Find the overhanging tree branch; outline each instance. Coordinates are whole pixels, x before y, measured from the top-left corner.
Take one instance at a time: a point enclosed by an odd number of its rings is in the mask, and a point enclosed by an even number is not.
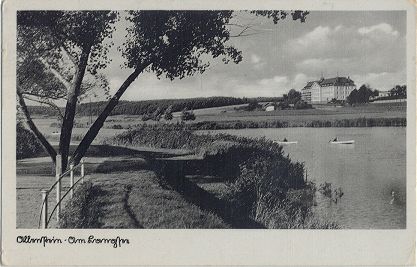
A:
[[[102,127],[106,119],[110,114],[118,103],[121,97],[126,90],[130,85],[139,75],[146,67],[150,65],[150,63],[145,63],[135,69],[135,71],[128,76],[128,77],[123,83],[118,90],[109,101],[104,109],[90,128],[78,146],[72,157],[72,162],[76,165],[78,164],[97,135]]]
[[[48,100],[44,100],[39,98],[34,98],[26,96],[23,93],[23,97],[31,101],[37,102],[43,104],[45,104],[55,109],[61,120],[63,119],[63,114],[60,108],[54,103]]]
[[[71,86],[70,82],[69,82],[56,70],[44,59],[43,58],[39,58],[40,62],[44,65],[46,69],[56,77],[64,86],[67,90],[70,90]]]
[[[19,100],[19,104],[25,116],[27,125],[32,131],[41,143],[48,153],[55,164],[56,161],[56,156],[57,154],[55,150],[52,146],[38,129],[34,123],[31,117],[26,104],[23,96],[19,89],[17,87],[17,93]]]

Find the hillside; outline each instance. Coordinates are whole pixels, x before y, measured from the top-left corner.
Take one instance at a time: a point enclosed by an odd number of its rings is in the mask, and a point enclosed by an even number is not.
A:
[[[245,104],[252,101],[267,102],[277,101],[281,98],[275,97],[249,98],[221,97],[208,97],[206,98],[171,99],[136,101],[120,101],[111,114],[114,115],[142,115],[148,113],[152,113],[159,108],[160,110],[164,111],[170,106],[172,106],[172,112],[177,112],[186,109],[192,110],[235,105]],[[90,116],[88,115],[97,116],[102,111],[107,103],[106,101],[99,101],[101,102],[83,103],[77,107],[77,114],[80,116]],[[37,115],[56,116],[56,110],[50,107],[44,106],[29,106],[30,114]]]

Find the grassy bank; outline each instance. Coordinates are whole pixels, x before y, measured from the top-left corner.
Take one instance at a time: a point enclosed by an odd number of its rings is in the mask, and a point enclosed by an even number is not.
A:
[[[318,220],[311,211],[316,191],[315,184],[304,182],[304,168],[303,164],[291,161],[289,157],[283,155],[282,146],[265,139],[253,139],[222,134],[216,135],[195,135],[189,129],[155,126],[146,126],[127,132],[107,140],[105,144],[129,146],[146,146],[162,148],[189,149],[203,157],[202,165],[193,165],[185,160],[184,165],[173,165],[169,168],[164,165],[158,165],[160,181],[168,182],[170,186],[181,192],[188,192],[194,194],[202,190],[181,177],[172,177],[182,175],[176,170],[186,168],[200,175],[216,176],[225,186],[218,195],[220,201],[207,195],[208,203],[221,202],[217,206],[228,207],[225,209],[212,208],[217,212],[241,225],[253,225],[252,221],[259,223],[265,227],[272,228],[336,228],[335,223]],[[207,194],[201,191],[200,196]],[[176,181],[182,181],[180,186]],[[187,198],[193,198],[186,194]]]

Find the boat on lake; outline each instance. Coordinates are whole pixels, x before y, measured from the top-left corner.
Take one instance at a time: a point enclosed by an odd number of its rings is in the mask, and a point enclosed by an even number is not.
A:
[[[299,142],[297,141],[276,141],[275,139],[274,143],[281,144],[296,144]]]
[[[331,144],[353,144],[356,142],[353,140],[346,140],[342,141],[330,141]]]

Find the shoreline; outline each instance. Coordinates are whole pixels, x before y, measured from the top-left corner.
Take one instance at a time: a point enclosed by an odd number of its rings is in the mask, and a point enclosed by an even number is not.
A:
[[[393,118],[361,118],[353,119],[321,120],[299,121],[278,120],[256,121],[247,120],[247,121],[242,120],[222,121],[205,121],[190,123],[168,123],[148,124],[146,123],[134,125],[128,125],[131,127],[124,128],[122,129],[131,130],[147,128],[166,130],[177,130],[181,129],[194,131],[203,130],[217,130],[240,129],[272,128],[359,128],[382,127],[407,127],[407,119],[403,117],[395,117]]]

